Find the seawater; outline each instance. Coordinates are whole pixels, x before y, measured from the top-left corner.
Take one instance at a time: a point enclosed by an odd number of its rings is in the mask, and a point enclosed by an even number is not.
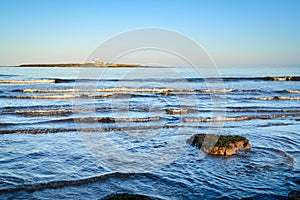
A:
[[[140,194],[163,199],[218,199],[222,198],[235,199],[247,198],[260,199],[284,199],[291,190],[299,190],[300,175],[300,135],[299,131],[300,117],[300,67],[227,67],[219,68],[219,74],[205,77],[193,68],[184,67],[164,68],[118,68],[92,69],[83,76],[80,68],[34,68],[0,67],[0,199],[101,199],[111,194],[120,193]],[[252,146],[251,150],[229,157],[200,156],[199,150],[185,143],[195,133],[206,133],[214,129],[225,135],[241,135],[248,138]],[[215,79],[222,80],[216,88],[210,88],[207,83]],[[171,114],[169,110],[181,110],[182,114]],[[222,121],[216,128],[214,123]]]

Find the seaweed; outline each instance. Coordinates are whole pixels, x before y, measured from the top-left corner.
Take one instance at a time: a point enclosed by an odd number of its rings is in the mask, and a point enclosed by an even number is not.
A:
[[[234,143],[242,141],[246,143],[250,142],[249,141],[249,140],[242,136],[235,135],[231,135],[227,136],[221,135],[219,138],[218,142],[214,145],[217,147],[230,147],[228,148],[232,147],[229,145],[232,143]]]

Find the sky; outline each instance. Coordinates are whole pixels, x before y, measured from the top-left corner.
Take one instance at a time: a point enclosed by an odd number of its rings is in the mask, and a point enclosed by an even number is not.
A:
[[[0,0],[0,66],[18,65],[24,63],[52,63],[83,62],[98,45],[117,34],[135,29],[147,27],[154,27],[176,31],[189,37],[205,48],[208,53],[218,66],[273,66],[300,65],[300,0],[197,0],[193,1],[159,0],[144,1],[138,0],[28,0]]]

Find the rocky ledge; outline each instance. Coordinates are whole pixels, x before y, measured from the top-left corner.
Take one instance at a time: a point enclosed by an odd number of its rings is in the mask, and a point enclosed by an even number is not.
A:
[[[219,136],[220,135],[206,134],[196,134],[186,141],[192,145],[197,147],[206,153],[210,155],[215,155],[230,156],[236,154],[238,151],[243,150],[249,150],[251,147],[249,140],[244,137],[240,136],[233,136],[231,135],[227,136],[223,135]],[[212,144],[216,144],[213,147]]]

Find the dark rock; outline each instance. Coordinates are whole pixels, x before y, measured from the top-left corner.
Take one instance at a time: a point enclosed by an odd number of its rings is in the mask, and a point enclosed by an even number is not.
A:
[[[300,191],[292,190],[294,191],[291,191],[288,195],[287,200],[300,200]]]
[[[249,150],[251,147],[249,140],[244,137],[240,136],[236,136],[228,135],[230,136],[220,135],[222,136],[211,134],[196,134],[186,141],[188,142],[187,143],[197,147],[206,153],[212,155],[220,155],[229,156],[235,154],[239,151],[244,149]]]

